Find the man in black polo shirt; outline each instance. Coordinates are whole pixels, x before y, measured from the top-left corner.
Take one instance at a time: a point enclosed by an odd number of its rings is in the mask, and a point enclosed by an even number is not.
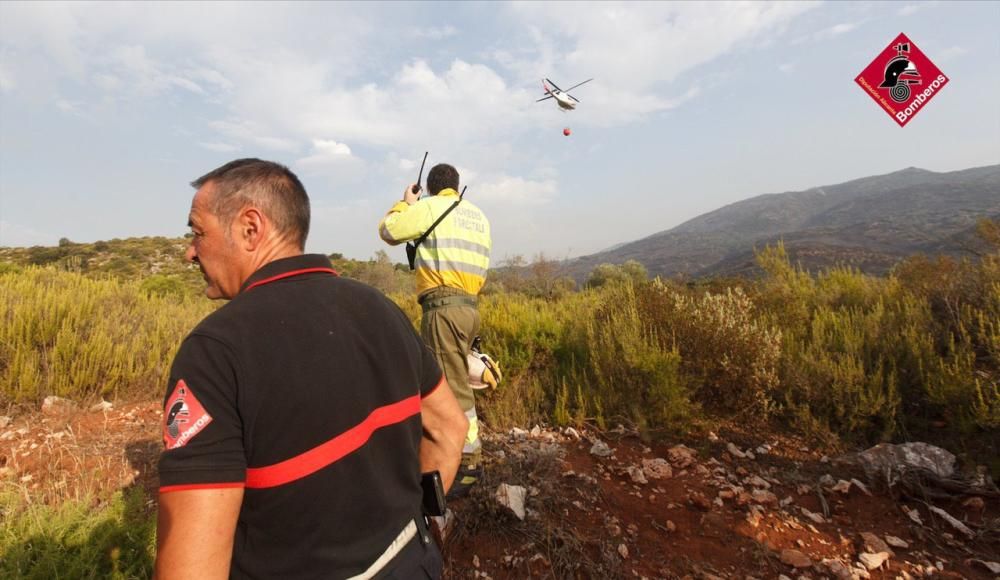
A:
[[[160,477],[157,578],[435,578],[441,575],[440,555],[422,525],[420,471],[440,470],[447,489],[458,469],[467,423],[438,366],[404,314],[376,289],[338,277],[325,256],[302,254],[309,223],[309,198],[296,176],[280,164],[242,158],[198,178],[189,220],[193,235],[186,258],[199,265],[207,284],[206,296],[231,301],[203,320],[182,343],[172,366],[165,401]]]

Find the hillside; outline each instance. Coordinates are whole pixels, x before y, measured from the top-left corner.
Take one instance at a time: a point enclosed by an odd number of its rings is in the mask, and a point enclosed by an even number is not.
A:
[[[782,239],[791,258],[812,271],[839,264],[847,264],[871,274],[884,274],[900,259],[916,253],[958,255],[975,244],[973,233],[978,218],[1000,218],[1000,164],[940,174],[917,168],[796,192],[762,195],[720,208],[666,231],[569,262],[566,268],[579,280],[599,264],[638,260],[654,275],[722,276],[753,271],[753,251]]]

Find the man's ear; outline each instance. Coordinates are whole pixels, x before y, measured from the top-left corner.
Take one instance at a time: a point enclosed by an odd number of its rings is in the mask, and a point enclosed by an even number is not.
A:
[[[254,251],[262,244],[267,223],[264,215],[256,208],[252,207],[248,207],[241,212],[238,219],[240,240],[245,249],[249,251]]]

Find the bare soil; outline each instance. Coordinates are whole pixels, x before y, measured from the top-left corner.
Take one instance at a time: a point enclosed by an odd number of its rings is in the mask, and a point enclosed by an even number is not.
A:
[[[446,578],[719,578],[838,577],[823,560],[838,560],[858,577],[885,578],[913,577],[994,578],[977,560],[1000,561],[1000,500],[968,501],[968,495],[933,504],[970,526],[977,536],[970,539],[929,511],[925,502],[904,499],[863,479],[863,475],[847,462],[825,459],[823,449],[813,449],[796,437],[728,425],[715,436],[691,435],[679,440],[647,444],[625,429],[604,433],[533,429],[531,433],[495,433],[486,439],[486,476],[468,497],[451,503],[454,516],[445,538]],[[28,501],[55,504],[68,498],[102,500],[118,489],[140,486],[148,492],[150,514],[155,508],[162,411],[158,402],[124,404],[105,411],[81,410],[55,415],[23,414],[0,428],[0,484],[17,488]],[[878,569],[862,573],[857,560],[864,547],[861,532],[904,539],[908,548],[893,548],[894,555]],[[501,482],[526,488],[526,518],[522,521],[495,498]],[[659,479],[641,476],[643,461],[667,458],[673,476]],[[726,450],[730,441],[743,451],[768,444],[771,449],[752,458],[736,458]],[[810,562],[798,570],[782,561],[782,550],[797,550]],[[853,484],[847,491],[832,491],[827,475],[835,481],[863,480],[873,496]],[[670,454],[680,442],[693,452],[688,466]],[[590,452],[597,440],[604,441],[614,454],[602,458]],[[913,522],[903,507],[916,511],[924,525]],[[820,518],[815,522],[804,509]]]

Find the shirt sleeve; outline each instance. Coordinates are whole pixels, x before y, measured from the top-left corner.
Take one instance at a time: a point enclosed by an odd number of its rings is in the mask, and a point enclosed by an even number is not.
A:
[[[389,211],[380,223],[379,230],[380,237],[385,241],[391,244],[395,244],[416,239],[430,226],[432,217],[430,203],[426,200],[422,200],[412,205],[402,201],[395,204]]]
[[[231,350],[221,342],[206,336],[192,334],[182,344],[172,366],[165,399],[162,429],[164,446],[159,462],[160,492],[202,488],[239,487],[244,485],[246,473],[246,460],[243,443],[243,429],[237,405],[238,375],[235,358]]]

